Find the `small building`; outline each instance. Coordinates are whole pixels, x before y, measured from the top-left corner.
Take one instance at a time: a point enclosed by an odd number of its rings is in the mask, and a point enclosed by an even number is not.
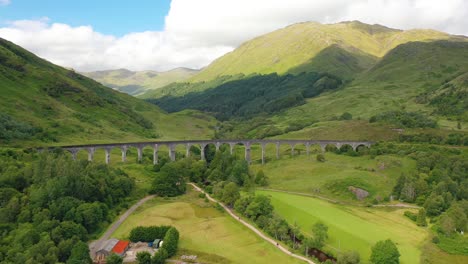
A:
[[[163,240],[159,239],[155,239],[152,243],[152,247],[155,249],[157,249],[161,247],[163,243]]]
[[[122,257],[128,249],[129,247],[129,241],[121,241],[123,240],[119,241],[118,242],[113,248],[112,251],[113,252],[118,255]]]
[[[104,242],[100,248],[96,251],[95,261],[97,262],[104,261],[112,252],[112,250],[119,241],[118,239],[112,238],[114,239],[110,239]]]
[[[153,242],[154,243],[150,243],[152,244],[151,247],[156,249],[161,247],[163,242],[162,239],[160,239],[156,238]]]

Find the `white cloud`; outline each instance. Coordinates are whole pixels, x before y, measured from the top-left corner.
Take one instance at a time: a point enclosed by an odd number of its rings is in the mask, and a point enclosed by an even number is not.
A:
[[[10,4],[11,2],[11,0],[0,0],[0,6],[5,6]]]
[[[414,28],[432,28],[451,33],[468,35],[468,1],[459,0],[343,0],[215,0],[172,0],[170,11],[166,17],[164,30],[133,33],[120,37],[105,35],[95,31],[91,26],[72,27],[66,24],[52,23],[46,18],[35,20],[23,20],[10,22],[6,27],[0,28],[0,37],[8,39],[55,63],[83,71],[104,69],[125,68],[136,70],[152,69],[157,70],[165,70],[179,66],[198,68],[206,65],[219,56],[233,49],[246,40],[293,23],[305,21],[316,21],[324,23],[331,23],[347,20],[359,20],[369,23],[378,23],[392,27],[405,29]]]

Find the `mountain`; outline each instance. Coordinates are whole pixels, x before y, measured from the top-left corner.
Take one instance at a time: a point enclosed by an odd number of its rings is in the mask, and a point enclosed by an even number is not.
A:
[[[211,80],[223,75],[252,74],[266,74],[275,72],[280,74],[305,68],[309,71],[320,71],[332,68],[337,73],[345,71],[346,75],[369,67],[379,58],[398,45],[412,41],[420,41],[448,39],[456,37],[432,30],[410,30],[406,31],[388,28],[380,25],[369,25],[356,21],[333,24],[323,24],[312,22],[294,24],[248,41],[232,52],[227,54],[216,60],[202,71],[191,79],[191,82]],[[334,68],[330,66],[336,64]]]
[[[196,138],[211,138],[214,119],[195,111],[185,111],[180,113],[168,114],[161,110],[156,106],[106,87],[95,81],[73,71],[60,67],[40,58],[20,47],[4,39],[0,39],[0,141],[2,145],[24,145],[33,146],[37,145],[95,143],[99,142],[153,140],[160,139],[179,139],[187,137]]]
[[[230,133],[223,136],[249,135],[253,138],[257,136],[342,138],[359,136],[359,126],[376,132],[358,139],[381,139],[382,126],[367,123],[370,117],[390,111],[418,112],[425,117],[439,119],[447,131],[457,127],[457,120],[468,122],[467,89],[465,80],[468,69],[468,37],[456,36],[432,30],[401,30],[388,28],[380,25],[369,25],[356,21],[327,25],[309,22],[292,25],[246,42],[232,52],[221,57],[186,82],[173,83],[156,91],[145,93],[142,97],[170,112],[186,109],[196,109],[211,113],[223,120],[244,119],[243,123],[227,126]],[[352,115],[354,120],[339,121],[344,112]],[[353,126],[354,135],[346,134],[346,126]],[[448,111],[452,106],[455,101],[457,110]],[[330,130],[343,132],[338,135]],[[252,117],[258,125],[253,124]]]
[[[186,68],[177,68],[172,70],[164,72],[150,71],[142,71],[136,72],[123,69],[89,72],[84,72],[82,74],[99,82],[104,85],[129,94],[132,95],[138,95],[147,91],[160,88],[174,82],[181,82],[186,80],[198,73],[200,71]]]

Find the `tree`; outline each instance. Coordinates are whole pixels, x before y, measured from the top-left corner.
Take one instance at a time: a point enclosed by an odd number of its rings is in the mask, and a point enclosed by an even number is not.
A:
[[[78,241],[73,247],[71,251],[71,255],[66,263],[69,264],[89,264],[93,263],[89,253],[89,248],[87,244],[81,241]]]
[[[358,252],[354,251],[346,251],[338,253],[337,260],[336,264],[359,264],[360,262],[360,256]]]
[[[257,173],[255,177],[255,182],[257,185],[264,186],[268,185],[268,179],[266,175],[264,174],[263,170],[260,169]]]
[[[327,238],[328,240],[328,228],[325,224],[320,221],[319,221],[315,223],[312,228],[313,236],[314,247],[319,248],[319,249],[323,247],[325,242]]]
[[[305,252],[305,255],[308,256],[309,249],[313,247],[314,247],[314,242],[312,238],[308,237],[307,237],[303,239],[302,244],[304,248]]]
[[[168,258],[168,254],[165,248],[160,248],[157,253],[152,257],[151,262],[153,264],[164,264],[166,259]]]
[[[151,255],[150,253],[146,251],[141,251],[143,252],[138,252],[136,256],[137,256],[137,260],[138,264],[152,264],[151,259]]]
[[[398,264],[399,260],[400,254],[395,244],[391,240],[387,239],[387,240],[378,242],[372,247],[371,251],[372,251],[370,259],[372,263],[377,264]]]
[[[352,118],[352,114],[348,113],[350,112],[345,112],[340,116],[340,120],[351,120]]]
[[[290,230],[293,236],[293,248],[294,250],[297,243],[296,242],[297,235],[300,233],[300,228],[296,221],[295,221],[293,225]]]
[[[321,162],[325,162],[325,156],[322,154],[317,154],[316,159],[317,161]]]
[[[229,182],[224,188],[224,190],[222,196],[222,201],[226,203],[228,206],[232,207],[234,204],[240,197],[239,189],[236,183],[232,182]]]
[[[123,258],[115,254],[113,254],[109,255],[106,259],[106,263],[109,264],[122,264],[123,262]]]
[[[186,186],[184,178],[184,174],[190,174],[190,172],[185,171],[181,164],[175,162],[173,163],[168,163],[162,167],[160,172],[156,176],[153,181],[151,193],[156,194],[160,196],[166,196],[171,197],[179,195],[185,193],[186,189]]]
[[[177,251],[178,246],[179,234],[178,230],[176,228],[172,227],[167,231],[167,233],[165,235],[163,240],[164,242],[162,247],[167,251],[167,257],[171,257],[174,256]]]
[[[249,204],[245,210],[245,215],[255,221],[260,215],[269,216],[271,216],[273,211],[273,207],[270,200],[267,196],[263,195],[256,195],[253,199],[251,203]]]
[[[418,213],[417,219],[416,221],[418,226],[427,226],[426,216],[426,212],[424,208],[421,208]]]

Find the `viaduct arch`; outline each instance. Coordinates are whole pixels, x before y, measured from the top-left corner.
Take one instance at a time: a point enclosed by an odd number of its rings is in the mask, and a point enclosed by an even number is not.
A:
[[[78,145],[44,148],[38,150],[52,150],[55,148],[62,148],[72,154],[73,159],[77,159],[78,152],[83,150],[87,152],[89,161],[93,161],[96,149],[104,149],[105,153],[105,162],[109,165],[111,150],[115,148],[120,149],[122,154],[121,160],[126,163],[126,153],[129,148],[133,147],[137,149],[138,161],[142,161],[143,148],[150,147],[153,149],[153,164],[158,164],[158,152],[160,146],[166,146],[169,151],[169,157],[174,162],[176,158],[176,153],[175,149],[177,145],[183,145],[186,149],[186,156],[190,156],[190,147],[196,145],[200,146],[201,154],[201,159],[205,161],[205,149],[208,144],[214,144],[217,152],[222,144],[228,144],[232,155],[235,145],[240,144],[244,146],[245,152],[245,159],[250,165],[251,161],[251,146],[258,143],[261,147],[261,156],[262,164],[265,164],[265,151],[267,143],[276,145],[276,158],[280,159],[280,145],[285,144],[290,145],[292,155],[294,155],[294,150],[297,145],[304,145],[308,156],[310,153],[310,147],[314,145],[319,145],[324,152],[327,145],[333,145],[339,148],[345,145],[350,145],[355,150],[361,146],[369,147],[375,142],[365,141],[346,141],[324,140],[298,140],[276,139],[240,139],[238,140],[194,140],[172,141],[145,142],[127,143],[100,144]]]

